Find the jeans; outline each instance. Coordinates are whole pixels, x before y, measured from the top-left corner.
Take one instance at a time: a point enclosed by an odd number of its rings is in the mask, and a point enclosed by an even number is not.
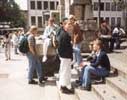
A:
[[[27,55],[27,56],[29,63],[28,77],[28,79],[30,82],[33,78],[33,74],[35,70],[36,70],[38,78],[41,82],[42,78],[42,65],[40,59],[39,61],[39,57],[34,56],[32,53],[28,52]]]
[[[113,34],[112,37],[110,47],[111,50],[115,49],[114,48],[114,43],[116,43],[116,49],[119,49],[120,47],[120,36],[117,34]]]
[[[73,59],[74,57],[74,62],[75,62],[79,65],[80,64],[82,59],[81,54],[81,49],[80,51],[81,46],[80,42],[79,44],[75,44],[73,47],[74,56]]]
[[[17,54],[18,52],[18,45],[15,45],[14,49],[14,53]]]
[[[109,71],[102,67],[99,67],[95,68],[89,65],[90,66],[86,66],[84,69],[83,77],[82,81],[82,85],[83,87],[87,87],[87,86],[91,85],[91,74],[93,74],[97,76],[101,76],[105,77],[105,76],[109,75]]]

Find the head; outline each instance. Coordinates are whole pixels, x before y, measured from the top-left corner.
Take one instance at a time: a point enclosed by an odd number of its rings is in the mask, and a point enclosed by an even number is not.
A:
[[[63,18],[61,24],[62,27],[65,25],[68,20],[68,18]]]
[[[34,35],[37,35],[38,31],[38,28],[35,26],[31,26],[29,30],[30,33]]]
[[[99,39],[98,39],[94,41],[93,46],[93,50],[97,52],[103,48],[103,42]]]
[[[73,26],[70,20],[67,20],[64,24],[63,28],[65,28],[63,29],[69,33],[70,36],[72,34],[73,30]]]
[[[101,24],[101,25],[105,27],[107,24],[106,20],[103,20]]]
[[[93,45],[94,41],[92,41],[91,43],[90,41],[89,47],[90,51],[93,51]]]
[[[76,21],[76,17],[74,15],[70,15],[69,18],[69,19],[73,25]]]
[[[48,25],[52,26],[53,25],[55,20],[54,21],[54,17],[53,19],[52,17],[48,19]]]

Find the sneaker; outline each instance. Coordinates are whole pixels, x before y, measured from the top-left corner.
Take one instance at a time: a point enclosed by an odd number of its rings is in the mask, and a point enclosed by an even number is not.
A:
[[[29,84],[37,84],[39,83],[34,80],[32,80],[27,83]]]
[[[66,87],[61,87],[61,89],[60,89],[62,93],[69,94],[74,94],[74,89],[69,89]]]
[[[83,90],[91,91],[91,86],[84,87],[82,86],[81,85],[80,89]]]
[[[46,62],[47,58],[46,56],[43,56],[42,62]]]
[[[43,77],[42,80],[43,81],[47,81],[49,79],[47,77]]]

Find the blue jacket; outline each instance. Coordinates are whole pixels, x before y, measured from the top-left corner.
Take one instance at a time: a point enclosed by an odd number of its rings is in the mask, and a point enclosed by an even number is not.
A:
[[[109,72],[110,70],[110,62],[108,57],[105,51],[101,50],[99,56],[96,56],[95,60],[92,62],[91,61],[91,66],[95,67],[99,67],[100,66],[106,68]]]

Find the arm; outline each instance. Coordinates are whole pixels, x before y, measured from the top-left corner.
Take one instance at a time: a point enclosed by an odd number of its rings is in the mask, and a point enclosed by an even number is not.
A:
[[[98,67],[101,63],[103,58],[102,57],[104,56],[100,54],[93,63],[92,61],[90,65],[94,67]]]

